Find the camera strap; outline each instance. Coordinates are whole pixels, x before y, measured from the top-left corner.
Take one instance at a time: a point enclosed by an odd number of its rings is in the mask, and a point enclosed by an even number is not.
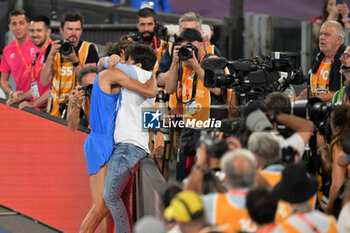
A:
[[[196,93],[197,83],[198,75],[195,73],[193,77],[192,89],[191,98],[187,99],[189,100],[183,101],[183,100],[179,98],[177,90],[176,93],[175,91],[177,101],[182,104],[186,104],[190,102],[191,100],[195,98]],[[178,71],[178,81],[183,85],[182,81],[183,71],[183,62],[180,62],[180,65]]]

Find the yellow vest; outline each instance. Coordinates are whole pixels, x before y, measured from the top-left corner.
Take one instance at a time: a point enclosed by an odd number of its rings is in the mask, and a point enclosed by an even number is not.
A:
[[[61,60],[60,53],[56,53],[54,60],[52,75],[53,76],[52,81],[52,87],[51,94],[52,102],[50,112],[50,114],[57,117],[61,117],[61,113],[59,111],[59,104],[63,103],[67,103],[70,92],[74,90],[78,82],[77,79],[77,75],[71,62],[69,61],[63,61],[61,65]],[[78,57],[80,64],[85,64],[89,48],[92,43],[87,42],[83,41],[81,46],[79,50]],[[51,105],[49,103],[48,107]]]

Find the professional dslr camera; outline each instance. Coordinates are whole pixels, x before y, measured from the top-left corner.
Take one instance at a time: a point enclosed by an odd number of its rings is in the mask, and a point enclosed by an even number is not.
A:
[[[329,103],[322,102],[322,100],[316,97],[313,97],[308,100],[298,100],[294,103],[293,108],[293,114],[302,117],[306,118],[307,115],[309,118],[315,125],[321,135],[325,136],[325,137],[328,143],[329,141],[330,143],[332,134],[330,124],[330,116],[336,105]]]
[[[238,96],[241,104],[244,104],[254,99],[263,99],[269,93],[276,91],[283,91],[291,84],[299,85],[303,83],[305,78],[300,67],[300,54],[289,52],[274,52],[272,57],[256,57],[252,59],[243,59],[235,61],[227,61],[226,58],[205,58],[201,63],[201,67],[205,70],[204,85],[209,88],[219,87],[234,88],[237,96]],[[230,74],[225,74],[225,68],[227,68]]]
[[[141,44],[145,42],[145,41],[142,35],[139,31],[135,31],[137,32],[131,32],[130,31],[129,36],[133,41],[141,43]]]
[[[65,56],[67,56],[73,52],[73,45],[74,47],[73,43],[69,42],[71,41],[65,40],[64,41],[60,41],[61,46],[60,51],[61,54]]]
[[[187,44],[179,49],[178,54],[179,58],[181,61],[185,61],[193,57],[193,51],[195,51],[196,56],[198,52],[198,48],[190,43],[187,43]]]
[[[88,84],[78,89],[80,92],[80,90],[84,90],[85,91],[85,95],[86,97],[90,97],[92,93],[93,84]]]
[[[213,158],[218,158],[220,159],[224,153],[228,150],[228,146],[226,141],[224,140],[226,139],[220,139],[213,135],[212,136],[213,131],[211,130],[201,130],[200,135],[199,142],[200,144],[204,144],[206,146],[206,150],[209,155]]]

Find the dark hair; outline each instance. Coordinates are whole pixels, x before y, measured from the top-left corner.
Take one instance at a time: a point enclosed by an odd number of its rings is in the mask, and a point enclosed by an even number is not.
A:
[[[147,45],[136,43],[127,49],[125,53],[125,60],[128,60],[129,58],[133,59],[134,63],[134,64],[141,63],[143,69],[148,71],[152,71],[157,59],[155,51],[153,48]]]
[[[323,3],[322,16],[321,21],[322,19],[322,23],[326,22],[328,18],[329,14],[327,10],[327,8],[329,0],[324,0]],[[339,13],[338,16],[337,22],[339,22],[344,28],[344,23],[342,19],[342,17]]]
[[[273,93],[269,93],[265,98],[265,102],[269,110],[277,111],[280,113],[292,114],[291,113],[292,108],[291,106],[291,102],[288,96],[285,94],[281,92],[271,92]]]
[[[137,14],[137,22],[139,22],[139,18],[144,18],[153,17],[155,23],[157,20],[157,15],[155,11],[153,9],[149,8],[144,8],[140,10],[139,10]]]
[[[83,83],[81,82],[83,77],[88,74],[90,73],[94,73],[98,74],[98,70],[96,66],[88,66],[83,68],[79,71],[78,76],[78,82],[79,84]]]
[[[69,12],[63,15],[61,19],[61,28],[63,29],[64,26],[67,21],[72,22],[80,21],[81,22],[81,26],[83,29],[83,24],[84,18],[82,14],[78,11],[76,12]]]
[[[116,54],[120,56],[123,49],[125,51],[135,43],[135,42],[130,41],[126,40],[118,42],[108,42],[106,45],[106,56],[110,56],[114,54]]]
[[[50,27],[50,21],[48,17],[41,15],[37,15],[39,16],[34,16],[31,21],[36,22],[44,22],[45,26],[45,27],[49,29]]]
[[[170,205],[171,200],[176,196],[176,194],[182,191],[182,187],[180,183],[174,182],[169,182],[168,185],[169,185],[161,196],[163,207],[166,208]]]
[[[9,23],[11,21],[11,17],[14,16],[24,15],[27,22],[29,22],[29,18],[26,13],[24,9],[23,11],[22,9],[20,10],[14,10],[9,13],[9,17],[8,19]]]
[[[130,39],[129,35],[122,35],[121,37],[120,35],[119,42],[124,41],[126,41]]]
[[[269,223],[274,222],[274,220],[277,208],[278,202],[271,191],[264,187],[258,187],[249,191],[246,197],[246,207],[251,218],[254,222],[260,225],[266,224]]]
[[[348,105],[339,105],[341,106],[336,106],[332,112],[331,115],[330,119],[334,127],[338,127],[340,129],[338,133],[332,135],[332,140],[329,146],[329,151],[331,156],[332,154],[332,150],[335,145],[339,145],[341,147],[343,142],[345,138],[350,132],[350,106]],[[332,155],[330,159],[332,160]]]

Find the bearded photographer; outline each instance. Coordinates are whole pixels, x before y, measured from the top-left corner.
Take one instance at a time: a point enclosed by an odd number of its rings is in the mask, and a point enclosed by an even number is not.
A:
[[[48,100],[47,112],[56,117],[61,117],[66,105],[68,101],[69,93],[74,90],[77,85],[77,74],[84,66],[89,65],[95,66],[98,61],[98,56],[95,44],[84,41],[79,41],[82,34],[83,26],[83,16],[78,12],[69,12],[63,16],[61,20],[60,32],[62,35],[64,42],[57,40],[48,46],[45,55],[44,64],[41,73],[40,80],[43,85],[47,85],[52,79],[52,86],[50,99]]]
[[[75,89],[75,90],[70,93],[68,102],[67,115],[68,126],[69,130],[73,131],[78,128],[79,124],[87,127],[89,124],[90,106],[92,86],[96,77],[98,72],[96,67],[88,66],[90,67],[85,67],[79,71],[78,75],[78,79],[79,85]]]
[[[204,71],[199,64],[203,58],[211,57],[202,48],[201,43],[203,40],[201,34],[197,29],[187,28],[181,32],[179,39],[180,45],[174,46],[172,62],[170,68],[166,73],[165,88],[167,93],[171,94],[177,92],[177,98],[179,103],[181,103],[181,109],[183,113],[183,121],[195,120],[194,127],[188,127],[182,130],[180,138],[180,148],[179,156],[180,161],[178,165],[176,179],[181,180],[187,176],[191,166],[192,165],[186,161],[190,155],[192,159],[195,153],[195,144],[199,137],[199,128],[197,122],[203,122],[212,119],[219,120],[227,117],[227,113],[226,109],[210,108],[214,105],[221,106],[226,104],[226,98],[227,90],[222,91],[220,88],[208,88],[204,87]]]

